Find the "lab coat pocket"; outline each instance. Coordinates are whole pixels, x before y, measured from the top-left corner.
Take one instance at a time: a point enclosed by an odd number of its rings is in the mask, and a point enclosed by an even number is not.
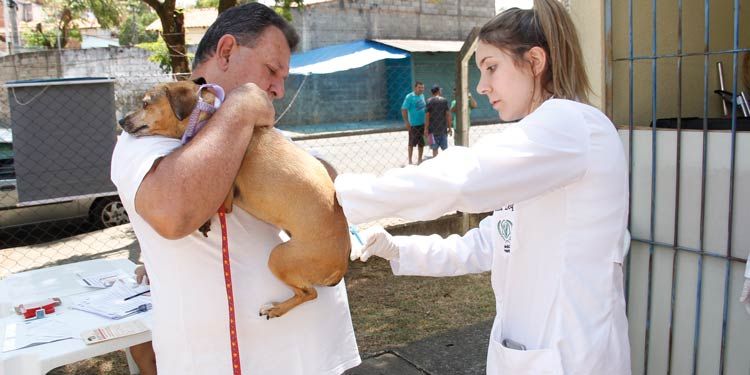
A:
[[[501,344],[501,340],[493,339],[490,349],[488,364],[488,374],[507,375],[505,374],[520,375],[562,375],[563,371],[560,353],[555,349],[519,350],[508,348]]]

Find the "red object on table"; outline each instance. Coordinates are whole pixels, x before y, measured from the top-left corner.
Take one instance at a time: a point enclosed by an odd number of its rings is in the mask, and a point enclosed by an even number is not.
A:
[[[18,305],[15,308],[17,314],[22,315],[27,319],[35,317],[37,310],[43,310],[46,314],[50,314],[55,312],[55,306],[61,305],[61,300],[58,298],[51,298],[40,301]]]

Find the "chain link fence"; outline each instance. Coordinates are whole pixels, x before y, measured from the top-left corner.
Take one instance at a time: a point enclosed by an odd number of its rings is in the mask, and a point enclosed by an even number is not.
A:
[[[109,165],[118,130],[116,120],[139,105],[143,93],[153,85],[174,79],[147,59],[147,52],[133,48],[105,48],[91,50],[38,52],[0,57],[0,78],[6,86],[0,98],[0,278],[17,272],[84,260],[115,257],[139,261],[140,250],[124,209],[109,178]],[[408,136],[401,116],[401,105],[405,95],[412,91],[415,80],[426,85],[425,98],[433,85],[441,86],[445,97],[452,101],[455,76],[455,55],[437,58],[424,55],[397,60],[380,60],[355,69],[323,75],[291,75],[287,81],[285,98],[276,103],[277,127],[287,132],[299,145],[324,157],[341,173],[352,172],[378,173],[406,165]],[[497,114],[474,92],[480,106],[472,112],[472,122],[485,124],[497,122]],[[484,133],[498,131],[503,125],[473,126],[469,140],[473,142]],[[432,154],[426,147],[425,158]]]

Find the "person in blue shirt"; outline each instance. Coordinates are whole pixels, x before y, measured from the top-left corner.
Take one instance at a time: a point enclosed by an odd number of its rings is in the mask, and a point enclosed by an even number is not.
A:
[[[404,100],[401,109],[406,128],[409,134],[408,147],[408,160],[409,164],[413,164],[412,156],[414,147],[418,146],[418,155],[417,164],[421,164],[425,142],[423,138],[425,118],[425,112],[426,104],[424,96],[424,85],[421,81],[416,81],[413,92],[409,93]]]

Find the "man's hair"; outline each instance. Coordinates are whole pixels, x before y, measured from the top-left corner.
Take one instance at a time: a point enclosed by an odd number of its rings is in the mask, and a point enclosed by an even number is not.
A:
[[[414,87],[421,85],[425,85],[420,81],[416,81]]]
[[[440,92],[441,90],[441,88],[437,85],[433,85],[433,87],[431,89],[431,93],[434,95]]]
[[[285,37],[290,50],[294,51],[299,41],[299,36],[291,25],[273,10],[261,3],[248,3],[230,8],[222,12],[206,32],[199,43],[193,62],[193,69],[212,56],[216,51],[218,41],[223,36],[228,34],[234,36],[239,45],[250,48],[254,47],[260,35],[270,26],[274,26],[281,30]]]

